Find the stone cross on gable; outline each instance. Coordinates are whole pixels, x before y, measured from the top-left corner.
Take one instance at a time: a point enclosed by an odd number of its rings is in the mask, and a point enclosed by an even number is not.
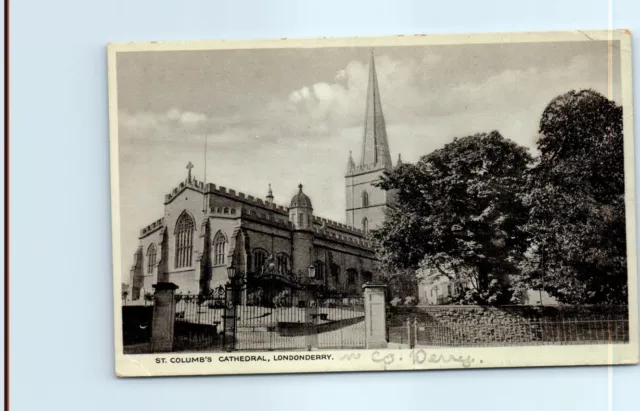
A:
[[[191,162],[188,162],[187,166],[186,167],[188,170],[188,181],[191,181],[191,171],[194,166]]]

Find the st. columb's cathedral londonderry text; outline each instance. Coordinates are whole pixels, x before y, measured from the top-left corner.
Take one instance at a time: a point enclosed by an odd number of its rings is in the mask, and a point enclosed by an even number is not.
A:
[[[254,197],[235,190],[200,181],[192,176],[193,165],[189,162],[187,178],[164,197],[164,216],[142,229],[130,274],[131,300],[139,300],[152,291],[156,282],[171,282],[178,286],[181,293],[204,294],[228,281],[227,267],[233,266],[248,281],[275,281],[284,282],[304,276],[310,266],[315,268],[315,280],[331,291],[347,297],[361,294],[362,284],[372,280],[376,269],[375,256],[367,237],[369,230],[380,226],[384,219],[386,209],[393,204],[394,194],[374,186],[384,171],[393,169],[378,86],[373,54],[371,58],[366,104],[364,130],[360,160],[356,165],[350,152],[345,177],[346,197],[345,224],[315,216],[311,200],[303,191],[303,184],[299,185],[288,207],[276,204],[270,187],[264,199]],[[268,262],[272,269],[264,270]]]

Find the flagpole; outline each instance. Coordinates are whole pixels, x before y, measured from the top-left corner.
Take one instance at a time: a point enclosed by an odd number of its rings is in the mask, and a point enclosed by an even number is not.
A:
[[[206,132],[204,135],[205,139],[204,140],[204,167],[203,176],[204,182],[203,180],[204,185],[203,196],[203,213],[207,214],[206,213],[206,198],[207,170],[207,143],[208,135]]]

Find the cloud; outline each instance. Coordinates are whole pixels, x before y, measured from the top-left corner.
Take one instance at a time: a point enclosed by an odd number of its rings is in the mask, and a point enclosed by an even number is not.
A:
[[[595,63],[584,56],[575,56],[568,66],[552,68],[542,71],[534,67],[519,69],[507,69],[478,82],[467,82],[456,85],[450,89],[448,93],[441,96],[443,107],[451,113],[461,109],[484,111],[496,110],[511,112],[521,107],[529,107],[547,103],[556,96],[574,89],[593,87],[605,95],[607,91],[606,75],[596,79],[583,76],[582,74],[589,71],[589,66]],[[529,116],[537,116],[538,112],[530,112]]]
[[[358,61],[351,61],[346,67],[337,71],[334,77],[335,83],[320,82],[304,85],[297,89],[290,92],[287,103],[291,106],[297,117],[309,120],[313,123],[325,123],[323,129],[333,134],[343,128],[361,125],[364,113],[369,73],[369,66]],[[409,99],[419,105],[419,100],[412,89],[411,84],[417,71],[415,62],[404,62],[395,60],[383,55],[376,58],[376,66],[379,83],[385,106],[394,107]],[[308,124],[302,123],[299,132],[305,133]],[[289,118],[284,123],[295,124],[295,119]]]
[[[118,114],[119,126],[124,127],[129,129],[142,128],[152,128],[157,127],[160,123],[158,116],[152,113],[143,112],[139,113],[132,114],[122,111]]]
[[[320,82],[302,85],[296,89],[289,91],[284,99],[275,97],[257,108],[247,103],[237,115],[217,116],[213,113],[197,113],[173,108],[164,113],[139,112],[135,113],[120,112],[120,126],[126,129],[133,140],[152,140],[171,144],[170,139],[184,143],[183,134],[191,139],[194,133],[208,134],[222,141],[232,141],[239,144],[249,142],[258,146],[291,139],[326,139],[339,134],[346,128],[362,127],[369,73],[369,65],[355,60],[335,72],[333,82]],[[414,86],[421,67],[434,65],[441,59],[433,54],[405,61],[395,60],[385,55],[376,56],[376,67],[387,120],[407,122],[424,107],[424,98]]]
[[[209,119],[205,114],[186,111],[181,111],[175,108],[173,108],[164,113],[139,112],[135,113],[131,113],[124,111],[120,111],[119,116],[119,124],[124,127],[134,129],[156,128],[169,126],[176,126],[180,127],[189,126],[194,126],[208,121]]]
[[[190,112],[184,112],[180,117],[180,122],[183,124],[187,125],[192,125],[197,124],[203,122],[207,120],[207,116],[203,114]]]
[[[578,55],[566,66],[508,68],[503,70],[463,76],[450,74],[454,69],[466,73],[459,61],[445,60],[437,54],[426,53],[409,58],[396,59],[384,54],[376,56],[376,67],[384,112],[388,127],[405,131],[403,136],[389,134],[394,146],[407,146],[401,140],[414,141],[412,136],[421,136],[426,143],[413,150],[422,153],[431,148],[431,141],[498,129],[506,136],[533,149],[539,116],[546,105],[555,96],[573,89],[591,87],[603,93],[608,92],[607,76],[584,75],[593,71],[593,66],[601,63],[595,55]],[[213,113],[197,113],[173,108],[165,113],[121,113],[120,126],[130,129],[132,138],[184,142],[180,135],[190,138],[195,134],[206,134],[221,144],[251,145],[255,148],[283,141],[315,139],[328,140],[345,129],[362,127],[370,66],[355,59],[336,71],[332,81],[304,84],[260,105],[244,104],[234,115],[218,116]]]

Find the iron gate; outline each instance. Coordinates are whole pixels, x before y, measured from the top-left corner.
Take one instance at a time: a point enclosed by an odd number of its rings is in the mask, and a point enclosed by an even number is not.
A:
[[[215,289],[210,295],[176,295],[176,314],[174,340],[174,351],[258,351],[319,349],[352,349],[365,347],[364,301],[363,296],[348,296],[328,291],[320,287],[287,286],[274,282],[263,282],[235,287],[229,285]]]
[[[364,301],[362,297],[345,297],[330,294],[318,287],[284,287],[280,284],[267,282],[246,287],[239,294],[239,298],[233,300],[235,324],[233,336],[233,350],[269,351],[274,350],[298,350],[309,349],[313,347],[329,349],[352,348],[365,348],[364,315]]]

